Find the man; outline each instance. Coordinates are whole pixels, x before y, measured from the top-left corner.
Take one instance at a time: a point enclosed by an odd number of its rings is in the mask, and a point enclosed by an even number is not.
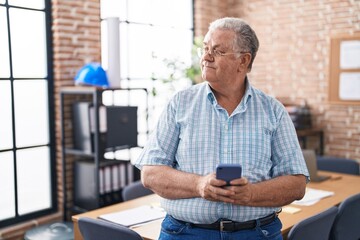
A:
[[[210,24],[209,30],[204,39],[204,47],[200,49],[202,76],[205,81],[179,93],[170,101],[148,143],[138,160],[137,165],[142,171],[142,179],[144,186],[149,188],[162,197],[162,206],[168,214],[162,224],[161,239],[281,239],[281,223],[277,216],[281,207],[303,197],[308,176],[307,170],[292,122],[284,107],[277,101],[251,86],[247,76],[251,69],[259,44],[255,33],[247,23],[238,18],[222,18]],[[214,171],[218,163],[238,163],[242,165],[242,178],[231,181],[231,186],[225,186],[226,182],[216,178]]]

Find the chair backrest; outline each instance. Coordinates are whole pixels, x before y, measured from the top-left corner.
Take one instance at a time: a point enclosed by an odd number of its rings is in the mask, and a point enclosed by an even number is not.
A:
[[[360,226],[359,222],[360,218],[360,193],[347,198],[339,206],[339,210],[331,230],[330,237],[331,240],[360,240]]]
[[[122,191],[122,197],[124,201],[126,201],[141,197],[146,195],[153,194],[153,193],[154,192],[147,188],[145,188],[140,180],[138,180],[124,187]]]
[[[288,240],[328,240],[329,238],[331,227],[338,211],[338,207],[332,207],[320,213],[308,218],[301,221],[293,226],[290,231],[288,235]]]
[[[347,174],[360,175],[360,168],[359,163],[355,160],[351,159],[341,158],[326,156],[319,156],[317,157],[317,161],[318,169],[320,170],[336,172],[343,173]]]
[[[106,221],[102,220],[85,217],[81,217],[78,221],[79,228],[81,233],[84,240],[110,240],[108,239],[115,240],[144,240],[139,234],[132,230],[126,227]]]

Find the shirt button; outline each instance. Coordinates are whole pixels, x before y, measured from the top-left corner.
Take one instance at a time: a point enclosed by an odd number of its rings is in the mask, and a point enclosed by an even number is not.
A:
[[[228,150],[226,149],[225,148],[224,153],[228,153]]]
[[[225,130],[228,130],[228,126],[226,125],[224,126]]]

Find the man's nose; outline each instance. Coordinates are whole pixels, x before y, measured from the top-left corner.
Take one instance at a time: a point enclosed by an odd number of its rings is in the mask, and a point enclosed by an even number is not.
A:
[[[212,52],[210,51],[206,51],[203,56],[203,59],[207,61],[214,61],[214,57]]]

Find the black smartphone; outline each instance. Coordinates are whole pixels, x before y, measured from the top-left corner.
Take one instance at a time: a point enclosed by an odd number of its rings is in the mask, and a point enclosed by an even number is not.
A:
[[[239,164],[228,164],[220,163],[222,164],[218,164],[216,168],[216,178],[219,179],[226,181],[227,185],[230,185],[230,180],[231,182],[234,178],[235,179],[241,178],[242,172],[242,166]]]

